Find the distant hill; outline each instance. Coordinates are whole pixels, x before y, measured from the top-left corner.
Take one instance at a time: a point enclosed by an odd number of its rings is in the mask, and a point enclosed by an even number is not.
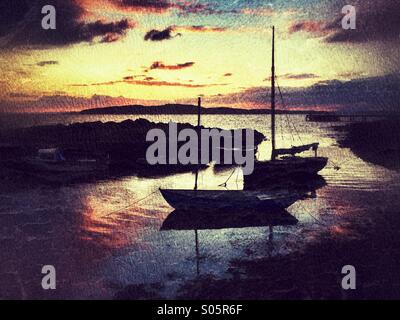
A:
[[[135,105],[125,106],[119,106],[100,108],[89,109],[79,112],[82,114],[101,114],[124,115],[130,115],[135,114],[139,115],[146,114],[175,114],[180,115],[197,114],[198,110],[198,107],[194,105],[176,104],[164,104],[166,105],[152,106]],[[213,108],[202,108],[202,114],[270,114],[270,109],[242,109],[223,107],[217,107]],[[287,111],[277,110],[278,114],[300,114],[319,113],[314,111]]]

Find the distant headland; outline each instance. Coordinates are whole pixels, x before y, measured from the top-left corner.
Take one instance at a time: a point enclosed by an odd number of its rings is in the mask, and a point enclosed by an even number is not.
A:
[[[80,114],[97,114],[128,115],[134,114],[138,115],[157,114],[165,114],[184,115],[197,114],[198,110],[198,107],[194,105],[178,104],[166,104],[164,105],[150,106],[138,105],[118,106],[88,109],[81,111]],[[205,114],[270,114],[270,109],[244,109],[224,107],[211,107],[209,108],[202,108],[202,113]],[[277,114],[302,114],[319,113],[321,112],[306,110],[277,110]]]

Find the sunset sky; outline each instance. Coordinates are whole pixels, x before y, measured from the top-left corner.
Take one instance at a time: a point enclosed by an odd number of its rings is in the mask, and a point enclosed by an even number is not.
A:
[[[15,112],[76,111],[87,108],[115,105],[138,104],[152,105],[172,102],[191,103],[201,94],[207,106],[224,106],[248,108],[268,108],[271,57],[271,26],[275,25],[277,32],[277,76],[290,108],[299,108],[327,110],[345,108],[397,108],[400,67],[400,2],[396,0],[356,0],[352,1],[330,0],[273,0],[269,1],[219,0],[212,1],[170,0],[5,0],[0,3],[0,64],[2,75],[0,82],[0,112]],[[346,3],[357,7],[357,30],[345,30],[341,29],[342,8]],[[41,28],[42,15],[41,8],[47,4],[54,5],[57,11],[57,30],[45,30]]]

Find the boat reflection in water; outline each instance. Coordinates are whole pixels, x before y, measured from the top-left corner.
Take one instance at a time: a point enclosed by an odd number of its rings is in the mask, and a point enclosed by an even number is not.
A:
[[[239,228],[279,226],[287,226],[297,224],[298,220],[287,211],[282,209],[276,209],[272,210],[266,210],[265,212],[247,211],[235,212],[231,210],[212,212],[200,212],[176,210],[171,213],[164,221],[161,227],[161,231],[172,230],[176,230],[180,231],[187,230],[211,230],[222,229]]]
[[[188,210],[175,210],[165,219],[161,227],[160,231],[184,231],[193,230],[195,234],[196,262],[197,275],[200,274],[199,232],[200,231],[224,229],[253,228],[265,227],[269,229],[269,241],[272,245],[273,235],[273,227],[278,226],[292,226],[298,223],[297,218],[290,214],[285,208],[276,206],[264,206],[246,207],[243,203],[237,207],[234,202],[223,207],[213,207],[217,202],[207,204],[207,208],[213,208],[213,210],[200,210],[201,206],[196,210],[192,209]],[[325,186],[327,181],[322,177],[318,175],[300,183],[286,185],[284,191],[291,195],[293,203],[301,199],[317,197],[317,190]],[[236,195],[240,197],[242,191],[238,191]],[[271,194],[271,191],[263,191],[267,194]],[[235,194],[227,191],[230,196]],[[184,201],[178,201],[179,204],[184,203]],[[193,190],[193,192],[198,192],[198,190]],[[260,194],[262,191],[258,190]],[[296,194],[297,199],[294,198]],[[278,190],[273,191],[278,192]]]
[[[175,210],[166,218],[161,227],[160,231],[183,231],[194,230],[195,234],[196,262],[196,269],[197,275],[200,275],[200,260],[199,235],[199,230],[207,230],[226,229],[239,228],[262,227],[268,227],[270,231],[268,240],[272,241],[273,237],[273,226],[292,226],[298,223],[297,219],[284,209],[274,209],[263,212],[251,210],[247,211],[240,211],[236,212],[231,210],[206,212],[192,211],[183,211]]]

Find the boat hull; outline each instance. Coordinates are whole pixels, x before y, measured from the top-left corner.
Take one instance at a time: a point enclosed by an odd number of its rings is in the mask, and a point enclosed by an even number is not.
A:
[[[42,161],[35,159],[26,159],[19,161],[11,161],[6,164],[7,167],[17,172],[21,172],[25,175],[47,183],[56,183],[58,184],[84,181],[107,176],[109,167],[107,161],[78,161],[48,162]]]
[[[288,158],[263,162],[261,161],[256,161],[253,174],[244,176],[244,183],[245,189],[261,188],[264,186],[280,186],[284,187],[293,183],[305,183],[310,180],[310,178],[316,177],[321,170],[327,165],[328,159],[324,157],[311,157],[307,158],[295,157],[288,157]]]
[[[248,210],[285,209],[303,197],[303,196],[296,194],[264,194],[259,192],[237,191],[233,191],[223,190],[219,191],[207,190],[167,190],[161,189],[160,192],[170,206],[178,210],[215,211],[224,211],[228,210],[237,211]]]

